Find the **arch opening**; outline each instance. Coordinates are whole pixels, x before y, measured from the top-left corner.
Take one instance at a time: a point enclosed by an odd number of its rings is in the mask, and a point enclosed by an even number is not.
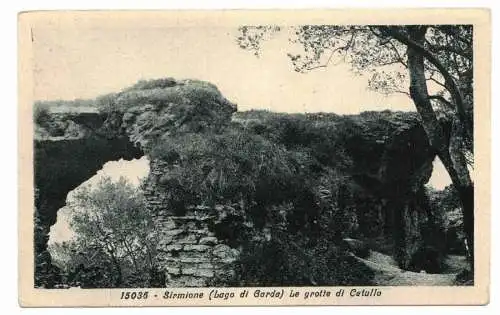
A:
[[[75,194],[82,190],[82,188],[87,187],[91,189],[96,187],[100,180],[104,178],[109,177],[113,182],[117,182],[122,177],[135,188],[139,187],[142,181],[149,173],[149,160],[146,155],[137,159],[127,160],[121,159],[117,161],[110,161],[105,163],[102,168],[96,174],[68,193],[66,203],[72,202]],[[49,252],[51,245],[71,240],[75,234],[70,225],[72,215],[71,208],[66,205],[58,210],[55,224],[50,227],[49,240],[48,238]]]
[[[35,132],[34,147],[34,192],[35,198],[34,209],[34,227],[35,287],[42,286],[50,286],[52,282],[51,276],[54,272],[47,246],[49,238],[50,227],[56,222],[58,210],[65,205],[68,193],[93,176],[101,169],[106,162],[122,159],[126,160],[137,159],[144,155],[143,151],[137,147],[125,136],[119,134],[105,135],[100,130],[105,127],[106,117],[95,113],[75,114],[53,114],[42,124],[37,124]]]

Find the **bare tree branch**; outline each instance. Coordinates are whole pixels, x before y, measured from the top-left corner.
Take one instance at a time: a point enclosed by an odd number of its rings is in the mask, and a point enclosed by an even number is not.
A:
[[[447,88],[444,83],[441,82],[435,78],[434,77],[434,72],[431,72],[430,76],[427,80],[431,81],[444,88],[444,89],[448,89]]]
[[[396,90],[393,92],[403,94],[411,98],[411,96],[409,92],[402,90]]]
[[[399,60],[398,60],[403,66],[408,67],[407,63],[405,62],[403,57],[399,54],[399,52],[396,47],[392,41],[389,41],[390,45],[391,45],[393,50],[396,54]]]
[[[308,71],[319,68],[326,68],[329,64],[330,63],[332,58],[336,52],[347,51],[351,46],[354,40],[356,33],[357,32],[353,31],[350,40],[343,46],[338,47],[332,50],[328,59],[325,63],[325,64],[307,68],[306,70]]]

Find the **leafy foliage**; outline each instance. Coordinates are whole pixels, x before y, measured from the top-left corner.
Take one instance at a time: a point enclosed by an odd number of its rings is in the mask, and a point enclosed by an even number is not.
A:
[[[306,153],[296,153],[287,151],[283,146],[271,142],[258,135],[253,135],[231,131],[227,131],[221,134],[187,134],[174,137],[163,138],[154,148],[151,153],[151,157],[166,160],[171,165],[159,182],[171,197],[172,205],[182,200],[186,203],[211,205],[238,202],[270,204],[291,198],[299,193],[306,181],[307,163],[313,163]]]
[[[116,111],[123,112],[132,107],[136,107],[149,104],[159,109],[169,107],[180,104],[184,105],[188,105],[202,109],[204,104],[214,102],[220,104],[224,104],[228,103],[214,84],[198,80],[189,80],[177,81],[171,78],[160,78],[162,79],[144,80],[139,81],[130,87],[124,89],[120,92],[103,95],[97,98],[96,105],[101,112],[111,112]]]
[[[41,125],[50,120],[50,111],[49,107],[45,104],[39,104],[41,103],[35,104],[35,105],[33,109],[33,119],[36,124]]]
[[[157,239],[152,215],[148,212],[141,194],[122,177],[118,182],[113,182],[110,178],[104,177],[95,188],[87,187],[80,188],[69,204],[72,211],[70,226],[76,235],[71,241],[53,246],[52,250],[55,263],[63,268],[66,284],[87,287],[142,287],[158,285],[157,280],[152,277],[157,269],[155,260]]]
[[[278,26],[262,25],[257,26],[242,26],[237,29],[241,32],[241,36],[237,37],[237,43],[242,49],[246,49],[252,51],[257,58],[260,54],[260,45],[262,41],[271,37],[273,33],[278,32],[282,29]]]
[[[114,130],[125,130],[132,142],[139,144],[146,153],[154,142],[163,135],[168,135],[195,132],[219,132],[229,124],[231,114],[236,110],[236,105],[224,98],[216,86],[207,82],[196,80],[185,80],[177,81],[169,78],[144,81],[140,81],[134,85],[117,93],[100,96],[96,102],[100,111],[108,116],[106,125]]]
[[[457,194],[454,188],[450,185],[439,191],[429,188],[428,191],[431,207],[433,212],[436,213],[436,218],[441,225],[445,233],[445,240],[448,253],[461,255],[465,254],[465,236],[463,230],[463,216],[460,210],[460,202]]]
[[[262,286],[269,286],[326,285],[331,286],[354,285],[370,285],[374,274],[370,269],[345,252],[341,250],[332,243],[324,241],[313,246],[309,245],[303,234],[295,235],[288,233],[280,233],[275,231],[269,241],[253,241],[243,254],[241,268],[242,285],[247,286],[257,285]],[[268,257],[273,257],[272,262]]]

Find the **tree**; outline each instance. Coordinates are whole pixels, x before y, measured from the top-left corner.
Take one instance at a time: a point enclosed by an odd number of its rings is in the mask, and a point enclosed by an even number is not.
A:
[[[152,217],[145,205],[143,197],[139,191],[123,178],[114,183],[109,177],[104,177],[95,187],[83,186],[74,196],[68,204],[72,211],[70,225],[76,235],[70,242],[58,244],[52,248],[54,259],[67,270],[70,283],[81,282],[88,287],[109,287],[150,286],[153,280],[150,276],[156,269],[155,261],[157,237]],[[82,274],[85,279],[82,282]]]
[[[295,32],[289,39],[292,44],[300,46],[302,51],[298,54],[288,53],[296,72],[305,72],[324,67],[336,62],[349,62],[357,73],[371,73],[369,85],[371,89],[385,93],[403,93],[412,99],[419,114],[430,143],[445,167],[459,196],[464,219],[464,228],[469,249],[469,258],[473,271],[474,217],[474,189],[468,168],[473,162],[473,37],[472,25],[417,25],[395,26],[372,25],[355,26],[314,25],[305,25],[292,28]],[[283,29],[277,26],[241,26],[237,42],[241,48],[253,51],[258,57],[262,42]]]

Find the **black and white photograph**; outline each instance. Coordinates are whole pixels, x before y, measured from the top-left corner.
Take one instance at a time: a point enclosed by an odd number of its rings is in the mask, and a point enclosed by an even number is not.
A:
[[[476,19],[459,18],[456,23],[427,23],[404,22],[346,23],[346,19],[250,19],[227,13],[182,15],[153,13],[61,12],[48,14],[26,13],[24,47],[29,47],[29,127],[25,135],[31,144],[32,185],[23,190],[32,201],[22,213],[33,222],[23,227],[27,244],[20,257],[29,267],[24,277],[33,292],[99,292],[103,289],[114,289],[116,300],[135,299],[189,300],[208,294],[211,299],[244,298],[245,290],[260,303],[271,303],[258,298],[292,298],[294,288],[305,288],[298,303],[311,296],[328,305],[336,297],[381,298],[385,288],[484,288],[488,281],[489,229],[489,203],[485,204],[478,224],[478,189],[489,198],[488,173],[476,171],[489,163],[489,143],[478,150],[477,138],[489,125],[479,126],[474,108],[484,114],[490,110],[483,93],[478,93],[477,81],[485,88],[484,65],[479,72],[477,48],[491,39],[478,32]],[[488,21],[483,11],[472,11],[472,16],[482,18]]]

